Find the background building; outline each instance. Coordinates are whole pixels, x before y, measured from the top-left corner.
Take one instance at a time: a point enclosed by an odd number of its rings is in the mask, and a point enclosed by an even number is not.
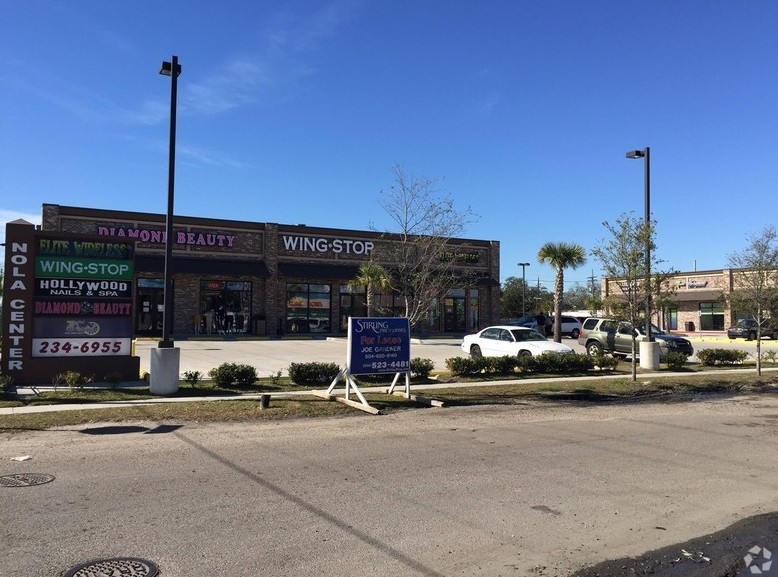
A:
[[[686,332],[697,331],[724,331],[741,318],[749,316],[742,311],[732,310],[727,297],[738,287],[740,272],[732,269],[713,270],[686,272],[678,272],[668,277],[663,285],[663,301],[653,320],[657,325],[666,330]],[[616,280],[605,278],[602,282],[602,297],[618,297],[622,292]]]

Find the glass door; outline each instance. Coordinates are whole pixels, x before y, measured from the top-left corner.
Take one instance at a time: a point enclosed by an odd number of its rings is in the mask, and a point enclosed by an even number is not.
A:
[[[144,279],[142,278],[137,280],[136,301],[136,323],[135,330],[138,335],[153,336],[161,336],[163,329],[164,297],[164,279]]]

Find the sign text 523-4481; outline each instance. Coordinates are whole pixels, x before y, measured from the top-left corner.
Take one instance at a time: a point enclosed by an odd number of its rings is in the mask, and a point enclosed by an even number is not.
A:
[[[33,340],[33,357],[66,357],[89,356],[129,356],[131,351],[131,339],[89,338],[74,338],[68,339],[58,338],[50,339],[41,338]]]

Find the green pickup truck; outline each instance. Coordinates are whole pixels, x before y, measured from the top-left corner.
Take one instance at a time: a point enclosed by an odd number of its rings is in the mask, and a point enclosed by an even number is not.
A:
[[[608,353],[618,357],[632,356],[632,340],[634,334],[637,343],[646,340],[644,327],[634,328],[630,323],[611,318],[590,317],[584,321],[578,339],[578,343],[584,346],[589,356],[596,356]],[[682,337],[671,335],[652,325],[652,336],[659,345],[661,358],[671,351],[678,351],[689,357],[695,352],[690,341]]]

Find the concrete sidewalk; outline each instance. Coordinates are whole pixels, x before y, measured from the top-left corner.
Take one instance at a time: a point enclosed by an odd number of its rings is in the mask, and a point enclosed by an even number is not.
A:
[[[315,396],[317,392],[324,393],[328,387],[298,391],[266,392],[243,394],[205,396],[191,397],[158,397],[150,399],[96,403],[44,405],[0,408],[0,416],[7,415],[108,408],[121,408],[132,406],[190,402],[211,402],[229,400],[258,400],[265,395],[273,399],[283,399]],[[549,377],[510,379],[487,381],[451,383],[434,383],[411,385],[411,394],[439,389],[464,388],[473,388],[523,384],[567,382],[573,379],[602,380],[623,379],[625,375],[593,374],[582,377]],[[690,373],[653,372],[637,374],[638,380],[649,380],[679,376],[688,377]],[[729,369],[721,371],[711,371],[705,374],[712,374],[719,372],[723,374],[744,373],[754,373],[755,369],[750,367],[741,369]],[[386,393],[388,386],[359,387],[363,393]],[[341,397],[344,393],[345,385],[341,381],[332,392]],[[395,388],[395,393],[405,393],[404,385],[402,381]],[[778,372],[778,368],[762,368],[763,373]],[[549,398],[561,398],[567,394],[549,393]]]

